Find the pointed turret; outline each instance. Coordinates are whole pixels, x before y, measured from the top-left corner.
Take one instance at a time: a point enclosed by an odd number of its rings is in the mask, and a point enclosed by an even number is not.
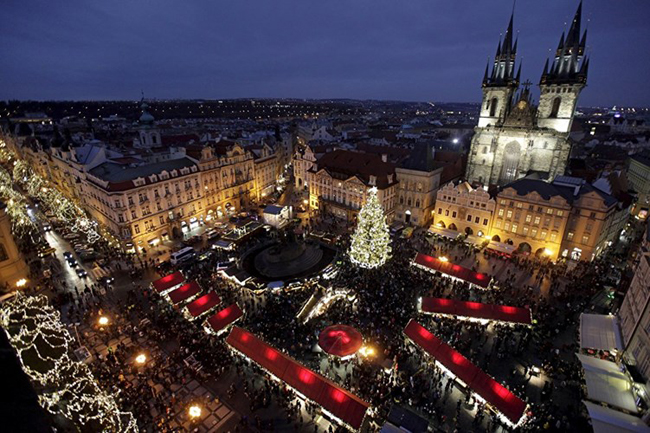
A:
[[[581,1],[568,31],[562,33],[553,62],[549,69],[546,65],[539,84],[550,83],[562,83],[569,84],[579,82],[584,82],[579,73],[581,72],[586,43],[586,30],[580,39],[581,29],[581,19],[582,3]]]
[[[520,61],[518,69],[515,80],[518,83],[520,83],[521,74],[521,70],[522,62]]]
[[[489,78],[483,81],[483,86],[506,86],[515,84],[515,70],[517,43],[513,36],[514,30],[514,12],[510,18],[505,34],[502,39],[500,38],[495,55],[492,72],[488,72]]]
[[[488,80],[489,67],[490,61],[489,56],[488,58],[485,70],[483,79],[483,83],[484,85],[487,84]]]

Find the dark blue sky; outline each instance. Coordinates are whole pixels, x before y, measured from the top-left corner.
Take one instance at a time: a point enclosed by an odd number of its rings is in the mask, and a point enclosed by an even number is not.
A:
[[[397,99],[419,101],[480,101],[480,84],[487,57],[494,55],[499,35],[505,31],[513,0],[249,0],[70,0],[52,1],[6,0],[2,6],[2,27],[0,34],[0,99],[138,99],[141,88],[150,98],[227,98],[252,97],[347,98]],[[650,68],[650,24],[650,0],[586,0],[583,9],[583,26],[589,19],[588,52],[592,56],[588,86],[582,94],[580,105],[650,105],[650,86],[646,83]],[[515,30],[520,32],[519,58],[523,58],[522,77],[537,83],[550,48],[555,48],[566,22],[571,20],[578,4],[576,0],[519,0],[515,11]]]

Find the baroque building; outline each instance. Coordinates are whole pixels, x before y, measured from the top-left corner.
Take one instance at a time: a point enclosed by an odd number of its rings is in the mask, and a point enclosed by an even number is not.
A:
[[[503,40],[499,42],[491,71],[487,64],[482,84],[483,95],[479,121],[472,139],[466,178],[469,182],[487,185],[503,185],[535,172],[549,180],[564,173],[571,148],[569,136],[579,94],[586,84],[589,61],[585,56],[586,30],[581,36],[581,14],[582,4],[580,4],[568,32],[562,34],[552,64],[547,60],[539,83],[540,91],[539,104],[535,104],[531,96],[530,82],[525,82],[520,88],[521,62],[516,70],[517,41],[513,36],[513,19],[512,15]]]

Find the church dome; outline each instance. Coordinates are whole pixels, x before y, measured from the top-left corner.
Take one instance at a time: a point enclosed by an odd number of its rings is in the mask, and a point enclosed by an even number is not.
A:
[[[142,114],[139,119],[139,123],[145,125],[149,125],[153,124],[155,119],[154,118],[148,111],[149,107],[147,103],[143,101],[141,105],[142,113]]]

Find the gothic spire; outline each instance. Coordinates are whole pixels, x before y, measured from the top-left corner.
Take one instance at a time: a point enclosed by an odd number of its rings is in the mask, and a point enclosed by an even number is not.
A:
[[[516,83],[515,70],[517,43],[513,36],[514,28],[514,11],[513,9],[504,37],[500,38],[497,47],[496,54],[494,60],[492,72],[487,74],[489,78],[484,77],[483,86],[508,86]]]
[[[585,77],[580,74],[582,70],[584,53],[586,44],[586,31],[580,38],[581,28],[581,23],[582,1],[581,1],[568,31],[562,33],[555,55],[552,65],[548,69],[548,60],[541,78],[540,83],[584,83]]]

